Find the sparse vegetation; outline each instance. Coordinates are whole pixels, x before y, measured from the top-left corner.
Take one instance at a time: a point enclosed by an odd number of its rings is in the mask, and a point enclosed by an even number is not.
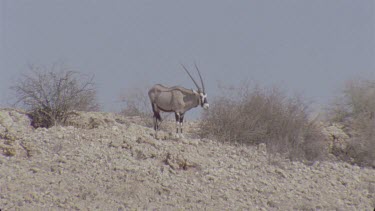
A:
[[[150,117],[151,113],[151,108],[150,101],[147,95],[147,88],[135,88],[128,91],[125,93],[120,97],[120,101],[124,103],[125,107],[120,113],[126,116],[145,116]]]
[[[287,97],[280,89],[274,88],[270,90],[264,89],[257,87],[252,88],[246,84],[239,88],[234,88],[228,93],[213,100],[212,106],[209,112],[204,115],[201,125],[201,136],[209,138],[215,138],[221,141],[242,144],[252,144],[266,143],[268,151],[272,152],[285,154],[292,159],[305,159],[312,160],[320,158],[325,153],[322,136],[320,131],[316,126],[314,122],[309,120],[308,111],[308,106],[302,101],[300,97]]]
[[[153,123],[152,117],[151,106],[150,101],[147,95],[147,88],[134,88],[130,90],[129,90],[120,96],[120,101],[124,103],[125,107],[121,110],[120,114],[121,114],[127,117],[139,118],[140,122],[143,126],[152,127]]]
[[[11,89],[13,90],[16,100],[15,105],[19,105],[23,108],[27,110],[32,120],[32,125],[35,127],[50,127],[57,124],[64,124],[68,118],[74,114],[74,110],[81,111],[94,111],[99,109],[96,97],[96,92],[93,81],[93,77],[85,76],[75,71],[70,70],[61,65],[53,65],[51,68],[30,66],[30,73],[22,76]]]
[[[365,165],[370,165],[375,166],[375,86],[375,81],[363,80],[355,80],[347,82],[342,94],[331,106],[329,114],[331,122],[335,123],[339,123],[344,126],[343,128],[346,134],[350,137],[348,140],[348,146],[343,150],[337,150],[335,154],[339,158],[349,162],[364,166]]]

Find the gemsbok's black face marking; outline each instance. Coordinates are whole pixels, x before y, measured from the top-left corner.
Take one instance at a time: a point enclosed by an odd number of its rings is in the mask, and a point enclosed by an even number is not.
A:
[[[207,110],[209,108],[209,104],[207,98],[207,94],[203,93],[200,93],[201,103],[201,107],[202,107]]]
[[[182,137],[182,130],[183,120],[185,112],[199,105],[205,109],[209,109],[209,106],[202,77],[198,68],[196,64],[195,65],[196,69],[199,75],[201,83],[201,88],[191,75],[189,71],[188,71],[183,64],[182,66],[186,72],[190,77],[196,86],[198,91],[191,90],[180,86],[168,87],[158,84],[154,85],[148,92],[154,114],[154,128],[156,132],[159,128],[158,120],[160,123],[162,120],[160,115],[160,111],[167,112],[173,112],[175,113],[177,129],[176,130],[178,137],[179,130]]]

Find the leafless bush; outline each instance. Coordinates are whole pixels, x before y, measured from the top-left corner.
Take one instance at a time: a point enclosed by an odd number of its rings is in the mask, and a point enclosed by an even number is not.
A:
[[[60,65],[49,68],[30,66],[30,73],[22,76],[11,89],[13,90],[16,100],[15,105],[19,105],[27,110],[32,120],[33,127],[50,127],[57,124],[64,124],[69,117],[74,114],[74,110],[81,111],[94,111],[99,109],[99,106],[96,100],[96,91],[94,87],[93,78],[82,75],[77,72],[66,69],[61,65]]]
[[[124,115],[124,116],[133,118],[137,118],[137,123],[147,127],[152,127],[153,123],[152,116],[153,116],[151,108],[150,100],[148,98],[147,92],[147,88],[134,88],[129,90],[125,93],[120,96],[120,101],[124,103],[125,107],[120,111],[120,114]]]
[[[206,137],[214,136],[217,139],[226,142],[245,144],[253,144],[266,143],[268,151],[286,154],[290,158],[295,159],[299,158],[312,160],[322,156],[324,145],[320,141],[321,133],[317,128],[313,122],[309,121],[307,106],[299,97],[289,98],[283,92],[276,88],[269,90],[262,89],[258,87],[250,88],[246,83],[243,87],[233,89],[230,94],[218,97],[213,100],[212,106],[203,118],[201,125],[201,136]]]
[[[124,103],[126,108],[122,109],[121,113],[126,116],[150,116],[152,112],[151,111],[151,106],[150,101],[147,94],[147,88],[134,88],[130,90],[129,90],[120,97],[120,101]]]
[[[370,165],[375,166],[375,87],[375,81],[363,80],[354,80],[348,82],[344,88],[342,96],[338,97],[331,107],[329,112],[331,121],[340,123],[344,126],[345,132],[350,136],[348,147],[343,151],[335,155],[342,159],[361,165]]]

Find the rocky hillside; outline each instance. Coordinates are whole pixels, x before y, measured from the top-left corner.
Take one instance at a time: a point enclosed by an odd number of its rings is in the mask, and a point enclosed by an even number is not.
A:
[[[257,147],[233,146],[206,139],[197,139],[194,131],[182,139],[176,139],[170,134],[163,132],[159,134],[159,139],[155,139],[151,129],[138,125],[135,120],[129,119],[110,113],[80,113],[65,127],[58,126],[48,129],[33,129],[27,116],[21,111],[3,108],[0,112],[0,210],[133,210],[237,210],[241,209],[258,210],[373,210],[375,205],[375,169],[361,168],[344,163],[332,162],[316,162],[310,166],[268,155],[264,144]]]

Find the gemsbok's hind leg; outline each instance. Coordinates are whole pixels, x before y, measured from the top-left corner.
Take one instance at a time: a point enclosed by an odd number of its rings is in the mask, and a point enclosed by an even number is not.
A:
[[[179,121],[180,125],[180,137],[183,138],[184,138],[183,131],[183,124],[184,114],[181,114],[180,117]]]
[[[157,119],[155,115],[155,113],[153,117],[154,132],[154,138],[158,139],[157,138]]]
[[[180,138],[179,134],[180,120],[180,114],[179,113],[175,113],[176,125],[176,137],[179,138]]]
[[[158,135],[159,125],[161,123],[157,123],[161,121],[160,114],[158,112],[154,111],[153,121],[154,127],[154,136],[157,140],[158,139]]]
[[[153,117],[154,129],[156,132],[159,128],[158,120],[160,123],[161,121],[160,110],[158,109],[156,105],[152,103],[152,109],[154,114]]]
[[[153,118],[154,130],[157,131],[157,119],[155,115]]]

